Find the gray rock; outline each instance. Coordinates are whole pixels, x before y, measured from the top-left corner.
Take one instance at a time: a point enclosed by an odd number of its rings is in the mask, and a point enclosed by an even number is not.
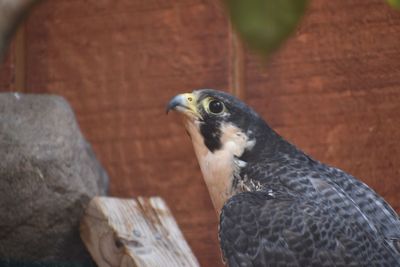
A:
[[[79,220],[85,207],[93,196],[106,194],[108,183],[107,174],[96,159],[90,146],[83,137],[76,122],[74,114],[67,102],[60,96],[2,93],[0,97],[0,259],[37,260],[79,260],[86,259],[88,255],[79,237]]]

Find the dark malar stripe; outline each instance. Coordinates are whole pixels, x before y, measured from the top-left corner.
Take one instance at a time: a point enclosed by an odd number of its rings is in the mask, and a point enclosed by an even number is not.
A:
[[[213,152],[222,148],[221,137],[222,134],[220,128],[220,124],[215,122],[209,121],[211,122],[204,123],[200,125],[200,132],[203,138],[205,146],[213,153]]]

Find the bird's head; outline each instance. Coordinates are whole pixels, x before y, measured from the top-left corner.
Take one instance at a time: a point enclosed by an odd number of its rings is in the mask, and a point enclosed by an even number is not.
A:
[[[167,111],[174,110],[179,112],[185,115],[185,126],[190,136],[205,180],[214,203],[215,208],[219,210],[227,198],[236,192],[237,179],[241,168],[245,166],[246,162],[242,161],[241,157],[245,152],[249,152],[254,149],[257,144],[263,137],[263,133],[268,127],[258,114],[238,99],[224,92],[208,89],[194,91],[191,93],[180,94],[172,98],[167,107]]]

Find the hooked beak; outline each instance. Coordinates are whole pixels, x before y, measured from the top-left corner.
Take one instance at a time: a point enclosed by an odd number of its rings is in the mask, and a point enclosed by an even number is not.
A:
[[[180,94],[172,98],[168,104],[166,108],[166,111],[167,115],[170,110],[175,110],[184,114],[188,116],[193,117],[199,118],[200,116],[197,109],[197,101],[196,96],[192,93],[183,93],[185,94]]]

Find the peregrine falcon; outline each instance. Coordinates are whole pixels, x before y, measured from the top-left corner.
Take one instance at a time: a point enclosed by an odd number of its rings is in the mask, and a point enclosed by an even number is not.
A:
[[[175,96],[168,104],[167,111],[175,110],[184,114],[186,129],[191,138],[201,170],[215,208],[220,213],[219,236],[220,244],[224,259],[230,267],[261,266],[400,266],[400,223],[398,215],[385,200],[365,184],[346,172],[322,163],[310,157],[277,134],[256,112],[236,98],[226,93],[209,89],[204,89]]]

